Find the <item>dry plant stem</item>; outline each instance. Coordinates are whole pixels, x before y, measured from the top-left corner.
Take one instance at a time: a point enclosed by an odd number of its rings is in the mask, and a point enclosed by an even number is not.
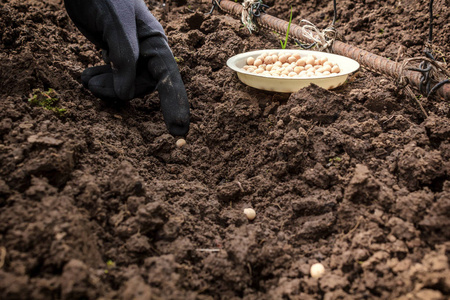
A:
[[[363,216],[360,216],[357,221],[356,225],[348,232],[341,237],[340,240],[343,240],[350,236],[359,226],[362,220],[364,219]]]
[[[421,111],[425,118],[428,118],[428,114],[412,90],[409,86],[405,86],[404,88],[408,95],[408,96],[414,100],[421,110]]]
[[[0,247],[0,270],[4,265],[6,257],[6,248],[4,247]]]
[[[368,69],[377,73],[383,74],[396,79],[403,75],[407,78],[409,83],[419,89],[421,73],[408,70],[404,70],[403,74],[401,73],[401,64],[395,62],[385,58],[339,41],[334,41],[334,42],[331,48],[333,53],[347,57],[355,60]],[[289,23],[285,21],[267,14],[262,14],[256,20],[260,26],[273,30],[281,34],[285,34],[288,28]],[[308,35],[302,27],[295,24],[291,24],[290,31],[290,35],[306,43],[312,43],[314,42]],[[239,4],[228,0],[221,0],[221,6],[222,10],[237,16],[241,15],[243,7]],[[450,100],[450,84],[445,84],[437,90],[435,94],[446,100]]]
[[[236,182],[238,185],[242,193],[243,191],[244,193],[244,190],[242,186],[241,182],[237,181]]]
[[[196,249],[196,251],[201,252],[220,252],[220,249],[212,248],[214,249]]]

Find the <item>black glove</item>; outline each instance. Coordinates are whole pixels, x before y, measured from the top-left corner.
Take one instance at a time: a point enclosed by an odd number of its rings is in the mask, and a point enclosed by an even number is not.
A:
[[[102,49],[104,59],[107,65],[88,68],[82,74],[82,84],[98,97],[107,100],[129,100],[136,97],[141,97],[158,89],[164,120],[169,131],[172,135],[183,136],[189,131],[189,105],[184,85],[174,58],[161,25],[150,12],[143,0],[65,0],[65,7],[70,17],[78,28],[89,40]]]

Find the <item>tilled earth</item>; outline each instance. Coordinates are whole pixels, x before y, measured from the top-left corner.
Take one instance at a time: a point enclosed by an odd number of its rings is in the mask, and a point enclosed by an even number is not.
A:
[[[425,117],[417,103],[406,96],[393,79],[362,69],[343,86],[330,92],[313,85],[292,94],[267,93],[245,86],[225,64],[229,57],[249,50],[280,48],[280,35],[264,30],[250,34],[237,18],[216,10],[210,16],[211,1],[172,1],[169,12],[164,10],[160,2],[147,1],[148,6],[164,27],[185,83],[191,106],[191,127],[186,146],[178,149],[165,128],[156,93],[120,106],[101,102],[80,85],[80,75],[84,68],[101,63],[100,52],[77,31],[59,0],[2,0],[0,8],[0,299],[448,299],[450,295],[450,104],[440,99],[418,97],[429,117]],[[338,1],[338,28],[345,42],[394,60],[421,56],[428,33],[428,1],[343,1]],[[268,13],[288,21],[291,5],[295,24],[305,18],[324,29],[333,17],[332,1],[269,1]],[[449,1],[434,1],[433,53],[440,62],[450,59]],[[34,89],[45,91],[52,87],[59,95],[58,107],[67,110],[63,114],[32,105],[28,100]],[[321,279],[310,278],[309,267],[319,261],[327,268]],[[248,221],[242,210],[252,206],[257,212],[256,220]],[[298,49],[291,40],[287,48]]]

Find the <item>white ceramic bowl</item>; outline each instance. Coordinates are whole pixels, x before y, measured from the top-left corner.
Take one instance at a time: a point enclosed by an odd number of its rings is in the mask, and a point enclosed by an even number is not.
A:
[[[248,52],[236,55],[228,59],[227,64],[230,68],[237,72],[238,78],[245,84],[255,88],[268,91],[290,93],[296,92],[300,89],[308,86],[312,83],[326,89],[332,89],[342,85],[350,74],[358,70],[360,66],[358,62],[349,58],[342,56],[325,52],[301,50],[285,49],[267,49]],[[255,58],[265,52],[281,52],[300,53],[301,57],[310,55],[314,55],[318,58],[327,57],[330,61],[338,64],[340,68],[341,72],[337,74],[332,74],[319,77],[294,78],[290,77],[278,77],[255,74],[249,72],[243,69],[246,64],[247,57],[253,57]]]

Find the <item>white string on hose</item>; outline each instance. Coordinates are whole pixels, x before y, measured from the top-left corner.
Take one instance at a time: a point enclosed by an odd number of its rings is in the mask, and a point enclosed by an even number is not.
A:
[[[333,26],[328,27],[321,31],[314,24],[307,20],[304,19],[300,21],[300,25],[302,29],[303,35],[308,39],[314,41],[313,44],[317,45],[319,51],[325,51],[329,52],[334,41],[337,37],[337,32]]]
[[[257,0],[245,0],[242,4],[244,9],[242,10],[241,21],[250,32],[254,31],[257,29],[256,25],[253,21],[252,13],[253,7],[256,4],[261,1]]]

